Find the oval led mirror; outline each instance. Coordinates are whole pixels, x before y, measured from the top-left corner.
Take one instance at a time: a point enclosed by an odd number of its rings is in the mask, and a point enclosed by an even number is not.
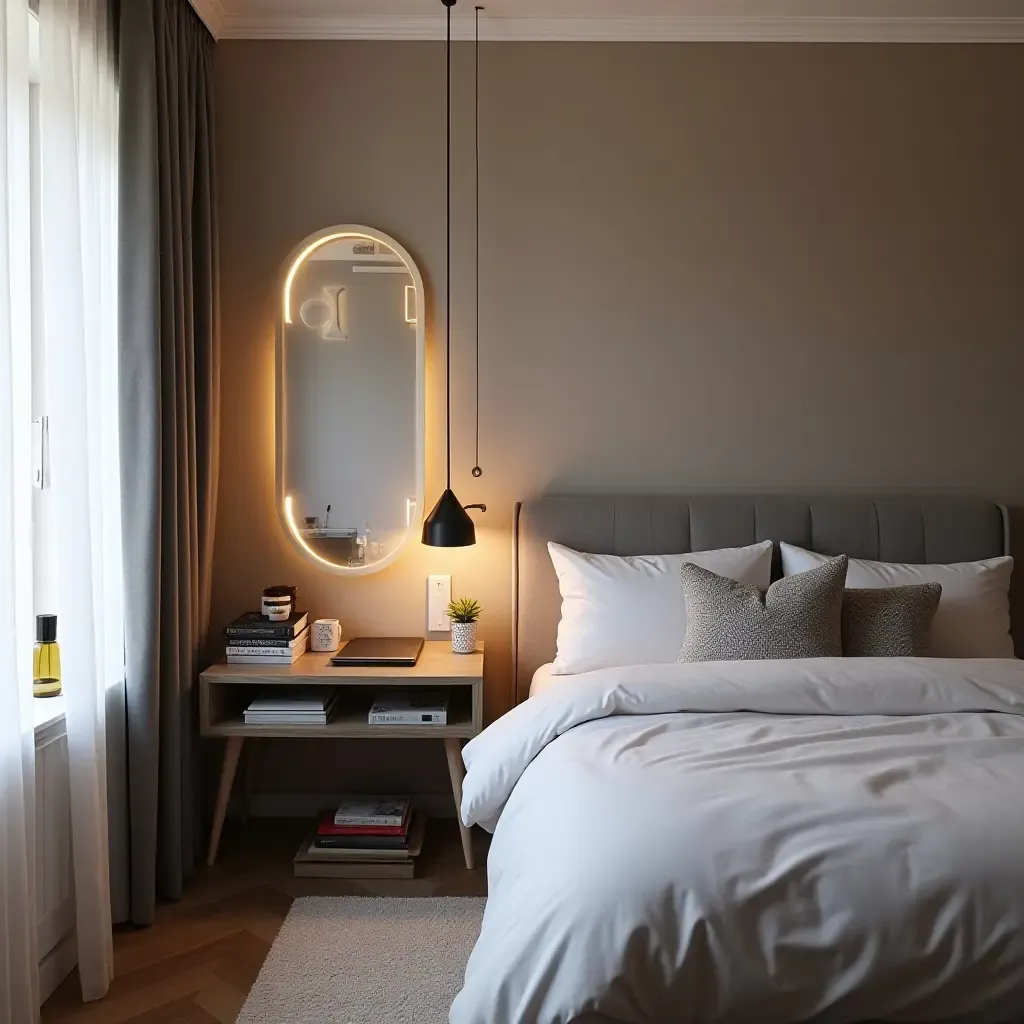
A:
[[[393,238],[365,226],[328,227],[303,240],[292,252],[284,267],[277,341],[277,482],[279,515],[288,534],[297,547],[323,567],[341,573],[359,574],[377,571],[393,561],[409,538],[417,534],[422,514],[424,469],[424,293],[420,272],[409,255]]]

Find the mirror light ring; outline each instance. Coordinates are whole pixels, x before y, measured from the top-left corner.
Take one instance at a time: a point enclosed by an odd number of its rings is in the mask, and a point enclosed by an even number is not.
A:
[[[425,318],[426,300],[422,276],[414,259],[399,241],[378,230],[359,224],[345,224],[327,228],[310,236],[291,251],[281,266],[278,279],[278,294],[282,295],[282,315],[278,318],[275,347],[275,435],[276,457],[275,509],[283,532],[296,551],[331,573],[348,576],[361,576],[381,571],[397,560],[417,532],[411,527],[422,514],[425,483],[426,396],[425,391]],[[385,246],[411,277],[416,294],[415,353],[417,371],[415,387],[415,496],[406,508],[407,527],[399,542],[377,561],[366,564],[351,565],[333,561],[313,548],[303,533],[295,518],[299,500],[287,484],[286,455],[285,327],[292,324],[291,290],[298,270],[311,255],[326,245],[346,239],[361,239]]]
[[[359,238],[379,243],[379,239],[371,235],[360,232],[344,231],[329,234],[312,242],[301,251],[294,259],[286,275],[283,293],[283,317],[285,324],[292,324],[291,299],[291,293],[295,276],[302,265],[314,252],[328,244],[346,239]],[[399,252],[394,253],[408,270],[408,264]]]
[[[302,535],[294,519],[292,496],[290,494],[285,497],[284,504],[285,518],[294,538],[305,551],[309,555],[317,561],[330,568],[335,568],[335,564],[324,558],[310,546]]]

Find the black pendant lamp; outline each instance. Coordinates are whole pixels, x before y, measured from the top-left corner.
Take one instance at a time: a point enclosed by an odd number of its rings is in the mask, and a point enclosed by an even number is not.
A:
[[[451,488],[451,293],[451,9],[457,0],[442,0],[447,12],[446,59],[446,317],[446,489],[422,525],[422,544],[435,547],[466,547],[476,544],[475,525],[466,509],[486,510],[486,506],[481,504],[462,506]],[[474,475],[480,475],[474,468]]]

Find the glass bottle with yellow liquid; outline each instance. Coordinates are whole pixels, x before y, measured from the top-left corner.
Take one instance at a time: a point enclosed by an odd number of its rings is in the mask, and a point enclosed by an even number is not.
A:
[[[61,678],[60,653],[56,638],[57,626],[57,616],[52,614],[43,614],[36,617],[37,642],[34,648],[33,659],[33,696],[38,697],[51,697],[58,696],[62,693]]]

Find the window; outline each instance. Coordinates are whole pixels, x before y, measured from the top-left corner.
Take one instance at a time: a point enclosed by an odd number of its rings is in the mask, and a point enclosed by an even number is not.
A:
[[[121,591],[117,306],[117,84],[110,5],[106,3],[44,0],[28,13],[29,68],[27,134],[27,226],[18,245],[28,277],[28,331],[19,331],[25,345],[18,385],[31,404],[31,466],[22,479],[31,487],[31,548],[32,614],[58,614],[58,638],[76,670],[112,686],[123,682],[123,617]],[[69,658],[64,659],[65,684],[70,677]]]
[[[36,1019],[36,922],[30,893],[24,884],[32,857],[32,729],[62,715],[60,701],[32,699],[33,612],[56,612],[65,690],[68,768],[74,796],[70,812],[79,934],[79,972],[86,999],[102,995],[110,979],[110,920],[95,910],[109,903],[104,790],[108,688],[124,681],[117,375],[117,84],[112,17],[114,0],[45,0],[31,13],[25,0],[6,0],[7,18],[0,20],[0,120],[4,121],[0,143],[0,754],[5,827],[0,830],[0,889],[11,896],[0,908],[0,945],[18,954],[8,963],[6,992],[16,1021]]]
[[[33,477],[34,487],[32,505],[33,547],[33,598],[34,614],[53,613],[56,608],[56,589],[53,534],[53,495],[50,486],[49,467],[45,340],[44,333],[42,281],[42,193],[39,25],[37,13],[29,11],[30,78],[29,99],[29,129],[30,251],[28,260],[31,285],[31,412],[33,423]]]

